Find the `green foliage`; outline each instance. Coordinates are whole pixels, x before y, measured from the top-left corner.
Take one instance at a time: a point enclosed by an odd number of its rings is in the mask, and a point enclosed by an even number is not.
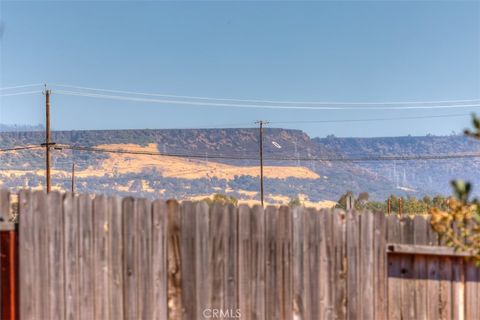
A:
[[[301,201],[299,197],[295,197],[295,198],[290,199],[290,202],[289,200],[288,206],[293,207],[300,207],[304,206],[304,203]]]
[[[214,197],[208,197],[202,200],[205,201],[210,205],[211,205],[215,202],[219,202],[225,204],[229,204],[238,205],[238,199],[232,196],[230,196],[223,194],[216,194],[212,196]]]
[[[478,199],[470,199],[472,184],[461,180],[456,180],[451,182],[453,190],[454,196],[447,201],[448,208],[433,207],[430,212],[432,216],[431,223],[432,227],[448,245],[459,251],[470,253],[472,259],[478,267],[480,264],[480,207]],[[480,140],[480,120],[473,114],[473,123],[474,131],[465,130],[465,134],[476,139]]]

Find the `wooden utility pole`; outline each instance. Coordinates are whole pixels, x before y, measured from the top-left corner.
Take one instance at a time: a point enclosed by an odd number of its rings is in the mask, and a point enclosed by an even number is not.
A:
[[[75,162],[73,162],[72,164],[72,168],[71,185],[71,193],[74,194],[75,192]]]
[[[50,95],[51,91],[46,89],[45,88],[46,106],[46,139],[45,143],[46,157],[46,188],[47,192],[51,192],[51,169],[50,146],[51,142],[50,121]]]
[[[263,125],[268,124],[268,122],[260,120],[255,123],[260,125],[259,126],[259,143],[260,163],[260,184],[261,202],[262,208],[264,205],[264,191],[263,170]]]

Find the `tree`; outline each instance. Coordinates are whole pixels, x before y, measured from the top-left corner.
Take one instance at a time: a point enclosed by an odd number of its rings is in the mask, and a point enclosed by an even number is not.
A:
[[[446,240],[446,244],[454,248],[459,251],[470,253],[473,260],[480,267],[480,203],[478,199],[470,199],[470,195],[472,187],[471,183],[459,180],[451,182],[454,192],[454,196],[448,199],[433,199],[433,203],[439,205],[432,208],[430,212],[432,216],[431,221],[432,228],[444,239]],[[465,135],[480,140],[480,120],[474,114],[473,119],[474,133],[469,130],[465,130]]]
[[[212,198],[206,197],[208,198],[203,199],[203,201],[205,201],[210,205],[214,203],[215,202],[219,202],[223,204],[229,204],[238,205],[238,199],[234,198],[236,197],[226,195],[224,194],[214,194]]]

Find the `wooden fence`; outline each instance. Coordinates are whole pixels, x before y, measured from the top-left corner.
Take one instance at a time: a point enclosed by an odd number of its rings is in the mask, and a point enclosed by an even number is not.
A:
[[[18,307],[21,319],[209,319],[213,318],[246,319],[480,319],[480,308],[475,302],[480,292],[480,272],[452,250],[439,246],[439,241],[423,217],[413,219],[363,212],[280,207],[240,206],[185,202],[106,197],[23,191],[19,196],[18,254],[19,258]],[[0,202],[5,202],[7,191],[0,191]]]

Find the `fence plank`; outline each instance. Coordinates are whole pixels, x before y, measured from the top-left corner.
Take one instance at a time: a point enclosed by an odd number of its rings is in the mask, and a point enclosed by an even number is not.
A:
[[[293,257],[292,262],[293,266],[293,315],[294,319],[302,320],[306,318],[304,302],[305,301],[304,278],[307,274],[304,274],[304,213],[303,207],[295,206],[292,209],[293,243]]]
[[[452,311],[451,307],[452,301],[451,297],[452,295],[452,259],[449,257],[441,257],[439,265],[439,274],[440,278],[439,289],[439,294],[440,298],[439,305],[439,319],[451,319]]]
[[[429,294],[427,290],[428,277],[427,258],[423,255],[416,255],[414,258],[414,262],[413,279],[415,279],[415,315],[417,319],[428,319],[428,296]],[[414,245],[426,245],[428,242],[428,227],[426,219],[418,214],[414,220]]]
[[[480,294],[480,269],[475,266],[473,262],[466,262],[465,270],[465,319],[480,319],[480,305],[478,302],[478,298]]]
[[[93,213],[92,200],[89,195],[80,195],[74,205],[78,207],[78,216],[74,216],[78,221],[75,227],[78,228],[78,270],[79,292],[81,309],[79,314],[81,319],[87,320],[94,318],[95,299],[94,292],[94,264],[93,255],[94,251],[93,236]]]
[[[94,289],[94,311],[95,319],[109,319],[109,303],[110,299],[109,292],[109,277],[108,260],[109,254],[108,250],[109,240],[109,227],[108,223],[110,219],[108,215],[109,215],[107,198],[104,196],[96,196],[93,201],[93,216],[92,220],[93,228],[93,265]]]
[[[204,202],[196,203],[195,209],[196,213],[195,236],[195,254],[196,258],[194,262],[196,283],[195,291],[195,296],[197,303],[195,313],[197,319],[206,319],[210,318],[210,315],[205,315],[204,311],[210,308],[209,303],[210,289],[209,268],[210,262],[209,241],[209,209],[208,204]]]
[[[181,204],[181,219],[182,229],[180,246],[181,244],[181,257],[182,265],[181,263],[182,275],[182,299],[185,303],[183,306],[183,319],[187,320],[189,319],[194,320],[198,319],[197,311],[196,290],[195,263],[197,257],[195,253],[195,241],[196,215],[194,203],[187,201]]]
[[[35,241],[34,250],[34,262],[36,276],[34,278],[34,298],[38,317],[41,319],[49,319],[49,295],[44,293],[48,291],[48,244],[48,219],[46,218],[48,213],[47,202],[47,196],[45,192],[41,191],[35,191],[32,195],[34,210],[34,237]]]
[[[280,246],[277,240],[277,234],[280,230],[279,225],[278,208],[271,206],[267,206],[265,213],[265,217],[266,223],[265,227],[266,237],[266,311],[266,319],[276,320],[281,319],[281,315],[280,306],[282,302],[278,286],[278,278],[282,276],[278,274],[281,267],[277,265],[278,261],[277,256],[279,251],[278,247]]]
[[[237,258],[238,248],[238,236],[237,232],[238,214],[237,208],[232,204],[228,204],[226,210],[227,218],[225,227],[225,237],[224,241],[225,245],[225,277],[224,281],[225,285],[225,295],[224,310],[236,310],[238,307],[238,295],[237,291],[238,285],[238,262]]]
[[[67,320],[76,319],[80,316],[84,315],[84,312],[89,306],[83,298],[81,289],[83,284],[79,275],[80,267],[79,262],[82,262],[82,257],[79,258],[79,253],[82,254],[79,250],[79,238],[82,238],[82,231],[79,235],[79,221],[81,223],[81,218],[79,219],[79,215],[82,217],[78,209],[77,198],[71,194],[67,194],[64,199],[64,203],[63,207],[64,213],[64,230],[65,266],[65,314]],[[87,297],[89,302],[93,299],[93,295],[90,291],[90,297]],[[90,277],[92,275],[87,273],[86,276]]]
[[[37,318],[37,314],[34,306],[34,302],[32,293],[33,291],[35,269],[33,253],[34,255],[34,221],[33,217],[34,215],[31,191],[21,191],[19,194],[19,267],[19,286],[20,284],[19,293],[22,298],[19,300],[19,316],[25,320],[32,320]]]
[[[346,280],[347,276],[346,253],[346,213],[340,210],[333,210],[332,213],[333,246],[334,256],[333,266],[334,272],[333,278],[335,287],[334,306],[334,318],[339,319],[345,319],[347,314],[346,309],[347,305]]]
[[[225,248],[225,234],[227,214],[225,205],[218,203],[214,203],[211,209],[210,216],[210,237],[209,242],[211,246],[210,253],[211,251],[211,259],[210,261],[211,265],[209,278],[211,282],[210,300],[209,304],[212,309],[222,309],[224,305],[225,293],[225,254],[224,256]]]
[[[167,236],[168,218],[167,205],[165,201],[158,200],[153,202],[152,207],[153,241],[152,239],[153,253],[152,261],[153,263],[153,294],[154,298],[152,319],[168,320],[168,300],[167,283],[168,279],[167,244],[168,241]]]
[[[63,206],[63,196],[57,192],[51,192],[48,196],[47,202],[48,212],[46,218],[49,230],[48,235],[48,243],[49,247],[48,258],[48,272],[49,310],[49,315],[51,319],[63,319],[65,315],[65,291],[64,270],[65,266],[64,259],[64,229]]]
[[[0,222],[5,222],[9,221],[10,217],[10,193],[8,190],[4,189],[0,189]]]
[[[246,319],[258,320],[265,319],[266,302],[265,298],[266,288],[266,276],[265,272],[266,252],[265,223],[265,213],[263,207],[257,205],[252,208],[251,219],[251,239],[252,243],[251,274],[252,274],[251,281],[251,311],[252,309],[251,318]]]
[[[324,300],[326,283],[325,282],[326,279],[322,279],[321,274],[325,272],[325,265],[321,260],[324,243],[324,229],[322,228],[321,217],[320,213],[316,210],[312,208],[308,208],[305,213],[306,253],[305,258],[306,270],[305,268],[306,278],[310,281],[305,283],[306,298],[305,305],[306,314],[310,316],[306,319],[324,319]]]
[[[360,283],[359,260],[360,260],[359,253],[360,240],[359,237],[359,218],[356,212],[349,210],[346,214],[346,222],[347,262],[348,267],[347,270],[347,319],[354,320],[360,318],[360,307],[359,302],[361,294],[359,285]]]
[[[334,299],[335,293],[334,275],[335,271],[333,268],[333,223],[332,215],[330,210],[324,209],[319,212],[320,216],[320,232],[321,236],[319,240],[320,242],[320,304],[320,319],[329,319],[333,318]]]
[[[430,256],[427,261],[427,270],[428,274],[427,285],[427,292],[429,293],[427,299],[427,312],[430,319],[439,319],[440,315],[440,293],[439,295],[440,289],[440,280],[439,282],[440,277],[439,266],[440,258],[435,256]],[[427,221],[427,225],[429,226],[427,230],[428,244],[435,246],[439,244],[438,234],[434,232],[430,225],[430,220],[428,217]]]
[[[110,197],[108,200],[108,215],[109,245],[108,254],[109,286],[110,295],[109,306],[109,312],[111,320],[119,319],[123,319],[124,315],[123,284],[123,244],[122,203],[121,199],[118,197]]]
[[[181,227],[181,215],[180,206],[178,202],[174,200],[167,200],[167,207],[168,214],[167,223],[168,223],[167,230],[168,246],[167,250],[168,258],[168,282],[167,287],[169,300],[168,303],[168,314],[170,319],[181,319],[183,305],[181,293],[181,258],[180,249]]]
[[[280,245],[277,257],[277,266],[280,267],[277,280],[281,301],[281,319],[292,319],[293,317],[292,302],[293,304],[292,287],[292,215],[289,207],[285,206],[281,206],[279,209],[279,229],[277,235],[277,244]]]
[[[251,223],[252,221],[250,208],[246,205],[240,205],[238,209],[238,261],[239,265],[238,274],[239,291],[238,295],[239,299],[240,319],[251,319],[252,313],[252,299],[251,292],[252,294],[253,273],[252,262],[253,250],[251,228]]]
[[[137,301],[137,281],[138,283],[137,274],[138,270],[136,269],[137,265],[136,262],[138,253],[137,252],[137,240],[136,236],[137,224],[137,216],[135,200],[129,197],[124,199],[122,205],[123,227],[123,247],[124,251],[123,268],[123,276],[124,286],[123,290],[124,300],[124,318],[128,320],[136,320],[138,308]]]
[[[152,250],[152,217],[151,204],[150,200],[144,199],[138,199],[136,202],[136,213],[137,221],[136,226],[137,248],[136,271],[137,269],[137,319],[146,319],[152,317],[153,303],[153,289]]]
[[[451,282],[452,290],[452,313],[451,318],[455,320],[461,320],[465,319],[465,275],[464,258],[456,258],[452,260],[452,284]]]
[[[387,300],[386,302],[387,294],[387,264],[386,241],[386,218],[384,212],[373,213],[374,221],[374,237],[373,241],[374,251],[374,269],[373,273],[374,289],[375,313],[375,318],[380,320],[387,319]]]
[[[388,259],[388,318],[393,320],[402,319],[401,308],[403,298],[401,290],[402,286],[401,271],[401,256],[397,255],[389,254]],[[399,220],[396,215],[389,215],[387,218],[387,238],[389,243],[401,243],[401,228]]]
[[[402,302],[401,306],[402,312],[402,317],[405,319],[415,319],[415,280],[413,277],[414,257],[409,255],[403,255],[400,262],[402,285]],[[414,226],[413,219],[407,216],[404,216],[401,221],[401,242],[405,244],[413,244],[414,240]]]
[[[373,272],[374,263],[373,259],[374,255],[373,239],[374,227],[374,217],[372,213],[365,212],[360,215],[360,235],[361,241],[360,250],[360,274],[362,275],[360,283],[361,285],[362,300],[361,304],[362,308],[362,319],[374,319],[375,314],[374,293],[374,282],[375,280]]]

